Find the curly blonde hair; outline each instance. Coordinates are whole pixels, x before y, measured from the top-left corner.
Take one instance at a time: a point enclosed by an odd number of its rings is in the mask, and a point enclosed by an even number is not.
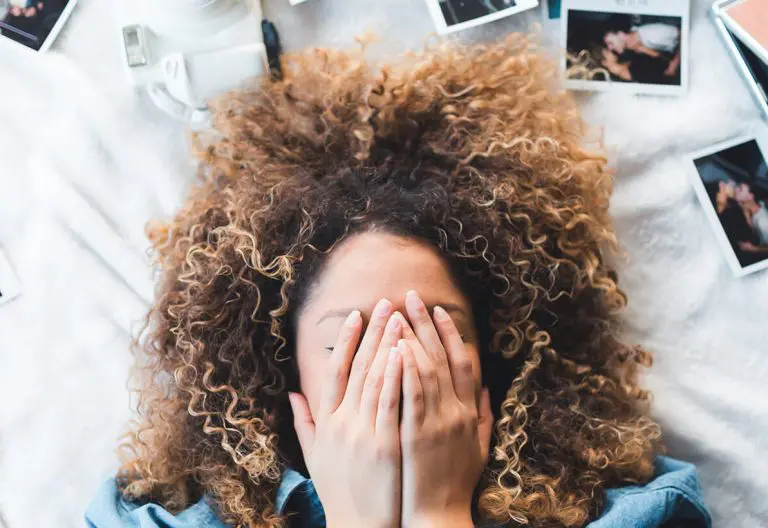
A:
[[[277,527],[287,522],[275,510],[276,490],[284,467],[304,468],[293,430],[287,391],[298,389],[293,330],[296,314],[328,254],[337,243],[356,233],[377,229],[419,240],[439,251],[471,301],[480,337],[484,383],[489,387],[496,420],[490,460],[477,491],[478,514],[512,525],[581,527],[600,513],[605,487],[644,482],[652,477],[655,452],[660,449],[660,429],[648,416],[648,394],[637,386],[638,367],[651,365],[650,353],[619,341],[617,313],[627,302],[608,261],[617,244],[607,214],[612,181],[603,156],[582,149],[584,128],[572,99],[559,88],[555,65],[538,54],[525,35],[513,35],[502,42],[486,45],[442,44],[408,56],[395,66],[371,66],[360,52],[314,50],[283,58],[284,76],[229,95],[215,106],[215,132],[199,138],[200,181],[174,220],[148,228],[161,272],[156,301],[139,340],[139,421],[123,443],[126,458],[117,480],[126,499],[157,502],[177,512],[205,495],[223,521],[239,527]]]

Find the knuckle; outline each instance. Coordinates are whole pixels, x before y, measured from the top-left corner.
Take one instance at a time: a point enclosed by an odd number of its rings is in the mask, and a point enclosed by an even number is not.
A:
[[[455,418],[448,423],[445,432],[450,436],[459,436],[463,435],[468,428],[468,422],[460,418]]]
[[[396,459],[399,452],[399,446],[392,442],[381,442],[375,447],[374,451],[374,455],[377,460],[386,461],[390,461]]]
[[[382,387],[384,379],[384,373],[373,371],[375,372],[369,372],[365,382],[365,386],[372,388],[379,389]]]
[[[431,383],[436,382],[437,378],[437,370],[434,365],[429,365],[422,370],[421,375],[423,379],[427,382]]]
[[[360,360],[354,362],[351,369],[352,374],[357,377],[362,377],[366,376],[369,368],[367,361]]]
[[[438,350],[434,360],[437,370],[442,370],[448,366],[448,361],[447,354],[444,348],[443,349],[441,345]]]
[[[408,394],[408,398],[412,404],[418,408],[424,405],[424,396],[422,391],[415,391]]]
[[[342,364],[338,361],[334,361],[330,366],[330,374],[333,381],[340,382],[345,380],[346,374]]]
[[[410,372],[418,372],[418,367],[413,358],[412,354],[409,352],[402,354],[403,369]]]
[[[396,398],[392,395],[387,395],[381,397],[379,401],[379,407],[380,411],[393,411],[398,406]]]
[[[479,415],[477,411],[473,408],[468,411],[465,417],[465,422],[471,431],[477,428],[479,424]]]
[[[442,444],[450,439],[452,435],[452,430],[449,426],[449,424],[443,424],[442,426],[436,427],[428,432],[423,438],[424,443],[428,445],[438,445]]]
[[[472,375],[473,371],[473,365],[470,359],[465,357],[460,359],[456,361],[456,367],[459,373],[466,375]]]
[[[423,325],[430,323],[432,323],[432,319],[429,314],[425,307],[419,307],[415,312],[415,320],[416,324]]]

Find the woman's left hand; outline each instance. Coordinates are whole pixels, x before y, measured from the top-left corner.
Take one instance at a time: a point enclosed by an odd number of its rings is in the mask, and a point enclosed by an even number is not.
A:
[[[402,473],[402,525],[414,528],[425,526],[472,527],[471,504],[474,491],[487,461],[493,420],[487,390],[482,390],[478,406],[472,360],[456,327],[446,311],[438,307],[434,311],[434,323],[425,305],[415,292],[409,292],[406,299],[406,307],[413,329],[403,320],[403,338],[397,346],[403,361],[403,412],[401,428]]]

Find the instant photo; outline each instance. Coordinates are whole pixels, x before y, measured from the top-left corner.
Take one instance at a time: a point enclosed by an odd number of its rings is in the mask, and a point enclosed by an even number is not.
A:
[[[733,33],[763,61],[768,63],[768,3],[764,0],[731,0],[716,2],[716,9],[729,29]]]
[[[435,22],[438,32],[442,34],[480,25],[512,15],[538,6],[538,0],[426,0],[431,14]]]
[[[692,155],[692,176],[697,194],[713,227],[730,266],[735,275],[742,276],[768,267],[768,165],[766,161],[764,144],[758,138],[748,137],[723,143]]]
[[[579,90],[618,91],[630,93],[673,95],[681,94],[687,89],[688,75],[688,38],[689,0],[636,0],[632,2],[617,0],[566,0],[563,4],[563,45],[567,53],[563,63],[569,88]]]
[[[0,30],[1,40],[14,42],[36,51],[44,51],[48,49],[73,9],[76,0],[0,0]]]

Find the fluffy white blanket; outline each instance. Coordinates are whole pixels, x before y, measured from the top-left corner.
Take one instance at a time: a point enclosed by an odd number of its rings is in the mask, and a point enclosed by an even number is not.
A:
[[[0,55],[0,241],[24,284],[23,296],[0,309],[0,512],[8,528],[83,526],[82,512],[97,487],[115,468],[113,446],[130,412],[125,386],[130,336],[152,299],[151,271],[147,263],[143,226],[148,217],[169,215],[179,203],[192,174],[185,151],[183,128],[167,119],[130,91],[121,71],[119,42],[110,2],[82,0],[52,54],[37,57],[4,49]],[[655,393],[655,416],[663,423],[672,455],[696,462],[716,526],[768,526],[768,381],[768,273],[733,279],[686,176],[686,153],[761,125],[757,112],[707,16],[708,1],[693,2],[690,93],[680,98],[637,97],[611,94],[580,96],[589,122],[604,126],[606,141],[618,171],[613,210],[620,235],[629,255],[620,280],[629,295],[628,334],[655,352],[656,365],[645,379]],[[349,45],[353,36],[369,28],[384,36],[393,53],[418,45],[433,28],[424,4],[411,0],[312,0],[293,8],[284,0],[267,2],[267,14],[278,24],[288,50],[311,45]],[[534,12],[463,33],[462,38],[487,38],[532,25],[540,16]],[[544,20],[544,40],[556,45],[559,24]]]

